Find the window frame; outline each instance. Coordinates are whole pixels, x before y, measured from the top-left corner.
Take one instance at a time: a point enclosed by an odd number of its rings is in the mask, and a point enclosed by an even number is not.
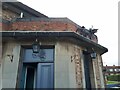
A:
[[[55,57],[55,46],[53,45],[41,45],[40,48],[43,49],[53,49],[53,59],[52,60],[44,61],[38,60],[34,61],[30,60],[32,61],[26,61],[22,60],[23,63],[39,63],[37,62],[42,63],[54,63]],[[23,47],[22,45],[23,53],[22,55],[24,56],[22,56],[24,60],[25,49],[32,49],[32,46],[30,45],[24,45]]]

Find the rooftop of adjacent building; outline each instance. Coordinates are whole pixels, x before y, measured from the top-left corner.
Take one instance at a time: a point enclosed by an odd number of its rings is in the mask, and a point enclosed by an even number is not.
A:
[[[107,69],[114,68],[112,69],[116,68],[120,68],[120,66],[119,65],[115,66],[117,65],[110,66],[107,65],[103,67],[105,68],[109,68]]]

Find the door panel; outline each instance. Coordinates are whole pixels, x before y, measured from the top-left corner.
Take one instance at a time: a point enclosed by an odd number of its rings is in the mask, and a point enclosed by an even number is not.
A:
[[[53,70],[53,63],[38,63],[38,64],[37,68],[38,66],[37,71],[37,88],[53,88],[54,86],[54,81],[53,76],[54,78],[53,73],[54,73]]]

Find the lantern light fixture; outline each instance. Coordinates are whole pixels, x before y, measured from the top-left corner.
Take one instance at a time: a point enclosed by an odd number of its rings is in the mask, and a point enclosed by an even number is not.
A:
[[[92,54],[91,52],[91,57],[92,59],[96,59],[97,55],[94,51]]]
[[[92,59],[96,59],[97,55],[93,48],[92,49],[92,53],[90,55]]]
[[[39,53],[40,49],[40,45],[37,39],[36,39],[32,46],[33,53]]]

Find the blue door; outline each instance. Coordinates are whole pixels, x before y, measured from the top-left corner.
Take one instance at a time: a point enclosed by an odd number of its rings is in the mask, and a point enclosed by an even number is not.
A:
[[[53,88],[54,87],[54,83],[53,80],[54,82],[53,78],[54,80],[53,76],[54,78],[53,74],[54,76],[53,72],[54,74],[53,69],[53,63],[38,63],[37,68],[37,88]]]
[[[37,88],[54,88],[54,48],[53,46],[49,47],[51,46],[44,46],[46,47],[41,46],[41,49],[39,53],[33,53],[31,48],[24,48],[23,53],[22,60],[23,58],[23,63],[21,65],[22,69],[20,69],[20,73],[19,77],[20,75],[19,82],[19,86],[17,87],[21,88],[30,89],[34,90],[32,89]]]

